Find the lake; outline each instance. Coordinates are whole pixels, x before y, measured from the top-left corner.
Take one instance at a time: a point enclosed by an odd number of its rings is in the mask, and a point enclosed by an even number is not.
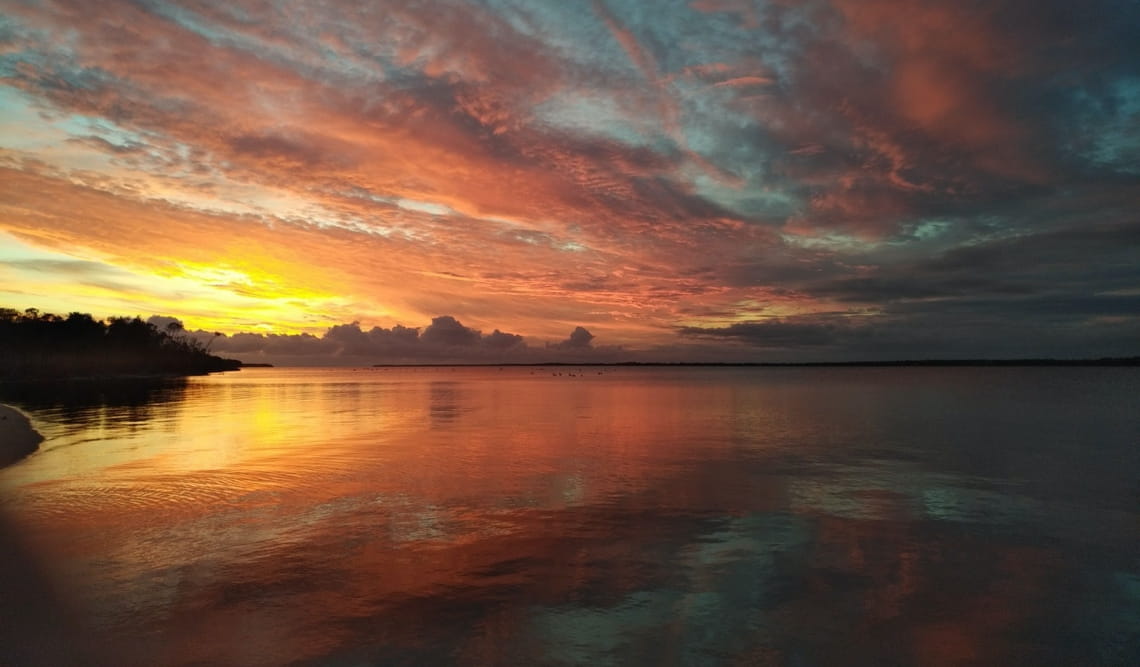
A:
[[[114,664],[543,665],[1140,665],[1140,368],[778,368],[494,367],[486,368],[251,369],[166,383],[4,393],[0,399],[27,411],[46,440],[36,454],[0,472],[0,499],[7,522],[48,574],[76,619],[75,640]]]

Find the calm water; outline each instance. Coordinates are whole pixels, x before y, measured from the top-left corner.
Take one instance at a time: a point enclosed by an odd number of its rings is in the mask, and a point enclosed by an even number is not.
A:
[[[836,664],[1140,665],[1140,371],[1133,369],[466,369],[252,369],[150,388],[122,388],[100,395],[3,396],[28,411],[47,440],[38,454],[0,472],[0,499],[8,520],[46,566],[81,618],[87,640],[119,664],[831,665]]]

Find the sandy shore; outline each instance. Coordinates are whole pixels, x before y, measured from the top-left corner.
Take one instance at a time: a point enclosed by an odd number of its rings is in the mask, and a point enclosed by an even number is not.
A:
[[[0,467],[13,463],[33,452],[37,449],[43,437],[33,429],[28,418],[19,410],[0,404]]]

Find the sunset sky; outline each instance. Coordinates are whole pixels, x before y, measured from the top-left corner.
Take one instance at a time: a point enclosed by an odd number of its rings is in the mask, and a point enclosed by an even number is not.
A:
[[[251,360],[532,359],[562,355],[603,360],[779,360],[1136,355],[1140,348],[1140,4],[1130,0],[944,0],[678,0],[303,1],[0,0],[0,307],[178,318],[187,328],[221,332],[214,349]]]

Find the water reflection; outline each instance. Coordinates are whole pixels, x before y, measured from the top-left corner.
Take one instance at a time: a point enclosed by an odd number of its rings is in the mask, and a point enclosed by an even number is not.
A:
[[[432,425],[436,427],[441,427],[455,422],[459,416],[460,410],[460,384],[456,382],[444,381],[434,381],[429,383],[430,398],[429,409]]]
[[[36,412],[40,419],[86,428],[93,420],[110,422],[112,426],[142,424],[154,418],[154,411],[183,401],[187,386],[186,378],[129,379],[131,380],[0,383],[0,402],[19,406],[25,410]]]
[[[1137,510],[1137,375],[1062,370],[1052,376],[1015,369],[868,372],[631,370],[579,377],[532,375],[525,370],[267,370],[191,380],[174,401],[157,401],[138,428],[100,427],[109,416],[94,418],[86,437],[55,417],[51,406],[31,411],[55,444],[0,475],[0,496],[62,581],[68,581],[107,652],[124,664],[274,664],[294,661],[339,664],[1131,664],[1140,659]]]

